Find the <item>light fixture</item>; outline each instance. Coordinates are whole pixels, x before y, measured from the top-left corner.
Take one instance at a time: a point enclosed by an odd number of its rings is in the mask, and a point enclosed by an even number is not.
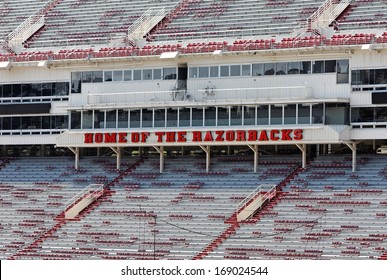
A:
[[[8,61],[4,61],[6,62],[0,62],[0,70],[9,70],[11,66],[11,63]]]
[[[223,51],[221,50],[214,50],[212,54],[215,55],[222,55],[223,53]]]
[[[174,52],[165,52],[161,54],[159,58],[162,59],[172,59],[177,58],[180,54],[180,52],[176,51]]]

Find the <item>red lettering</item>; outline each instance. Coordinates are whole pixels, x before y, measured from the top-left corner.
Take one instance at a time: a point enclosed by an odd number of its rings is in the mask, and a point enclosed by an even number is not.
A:
[[[166,132],[166,142],[175,142],[175,132]]]
[[[126,140],[127,134],[128,133],[118,133],[118,142],[121,143],[127,143],[127,138]]]
[[[293,139],[296,140],[302,140],[303,138],[303,130],[301,129],[296,129],[295,131],[294,129],[293,135]]]
[[[284,141],[288,141],[293,139],[290,136],[290,134],[292,131],[293,130],[285,129],[283,130],[282,131],[282,136],[281,140]]]
[[[177,142],[185,142],[187,141],[185,137],[186,136],[186,132],[182,131],[178,132],[177,133]]]
[[[163,132],[155,132],[155,135],[158,137],[157,142],[163,142],[163,138],[162,140],[163,135],[165,135],[165,133]]]
[[[202,140],[202,135],[200,131],[194,131],[192,132],[193,136],[192,142],[201,142]]]
[[[246,133],[246,131],[239,130],[237,131],[236,132],[236,141],[246,141],[245,135]]]
[[[84,136],[84,142],[85,144],[89,143],[93,143],[93,133],[85,133]]]
[[[208,142],[213,141],[212,133],[209,131],[207,131],[203,141],[204,141]]]
[[[149,132],[142,132],[141,135],[141,141],[142,143],[146,143],[146,141],[148,137],[150,134]]]
[[[256,141],[257,139],[257,131],[255,130],[249,130],[248,133],[248,141]]]
[[[103,134],[101,133],[96,133],[95,136],[95,143],[102,143],[103,141]]]
[[[279,139],[279,137],[277,136],[279,133],[279,131],[277,130],[271,130],[270,135],[270,140],[274,141],[278,141]]]
[[[215,140],[215,141],[220,142],[224,141],[223,135],[224,133],[224,131],[220,130],[219,131],[215,131],[215,132],[217,136]]]
[[[234,141],[235,137],[235,135],[234,131],[227,131],[226,134],[226,141]]]
[[[107,143],[115,143],[118,141],[116,141],[117,139],[116,138],[117,134],[115,133],[105,133],[104,135],[105,139],[104,142]]]
[[[264,129],[263,131],[261,131],[259,139],[259,141],[267,141],[269,140],[268,137],[267,133]]]
[[[140,140],[140,135],[139,133],[135,133],[135,132],[131,134],[131,142],[134,143],[138,143]]]

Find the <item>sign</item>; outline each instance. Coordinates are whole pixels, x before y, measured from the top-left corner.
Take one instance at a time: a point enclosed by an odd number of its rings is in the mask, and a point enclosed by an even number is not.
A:
[[[268,141],[298,141],[303,140],[303,129],[274,129],[272,130],[226,130],[204,131],[174,131],[138,132],[134,132],[84,133],[84,144],[110,144],[141,143],[148,143],[150,138],[152,143],[183,143],[187,142],[191,143],[200,142],[223,142]]]

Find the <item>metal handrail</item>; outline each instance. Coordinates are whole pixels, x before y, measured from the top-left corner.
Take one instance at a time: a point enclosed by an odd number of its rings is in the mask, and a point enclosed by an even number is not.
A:
[[[276,190],[276,186],[274,185],[261,185],[259,186],[242,200],[236,207],[236,213],[245,208],[252,199],[256,197],[265,190],[262,189],[265,187],[270,187],[270,189],[261,197],[265,199],[267,198],[271,199],[274,195],[275,197]]]
[[[90,193],[91,196],[100,192],[103,191],[103,184],[91,184],[79,192],[70,199],[65,203],[65,211],[80,198],[87,194],[88,193]]]

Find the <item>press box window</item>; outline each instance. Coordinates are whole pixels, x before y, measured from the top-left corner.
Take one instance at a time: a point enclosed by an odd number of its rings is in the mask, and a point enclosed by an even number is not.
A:
[[[210,69],[210,77],[218,77],[219,75],[219,67],[217,66],[211,66]]]
[[[230,76],[240,76],[241,74],[241,66],[239,65],[231,65],[230,68]]]
[[[153,69],[153,79],[156,80],[160,80],[161,78],[161,69]]]
[[[123,71],[113,71],[113,81],[117,82],[122,81],[123,81]]]
[[[199,67],[199,78],[204,78],[209,77],[209,68],[207,67]]]
[[[229,67],[228,65],[226,66],[220,66],[220,76],[223,77],[228,77],[229,75]]]
[[[144,69],[142,75],[143,73],[143,80],[152,80],[152,69]]]
[[[252,75],[255,76],[262,76],[264,73],[264,69],[263,64],[252,64]]]
[[[131,81],[132,79],[132,70],[126,70],[122,73],[124,73],[124,81]]]
[[[170,68],[163,68],[163,80],[170,80],[177,79],[177,70],[174,66],[172,69],[172,67]]]
[[[198,77],[198,73],[196,72],[198,72],[198,68],[196,67],[190,67],[189,70],[189,78],[196,78]]]
[[[133,80],[137,81],[140,80],[141,80],[141,72],[143,71],[139,70],[133,70]]]
[[[104,82],[111,82],[113,78],[113,76],[112,71],[104,71]]]

